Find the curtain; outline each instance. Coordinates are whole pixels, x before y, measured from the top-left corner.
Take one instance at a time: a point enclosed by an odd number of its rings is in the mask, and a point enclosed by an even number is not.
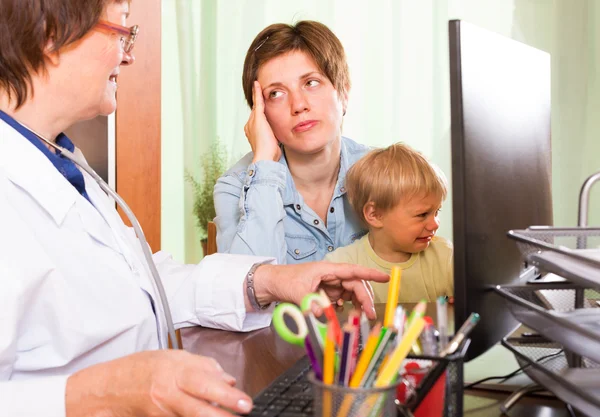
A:
[[[353,85],[344,126],[344,135],[373,146],[383,146],[402,141],[421,151],[451,176],[447,21],[459,18],[546,51],[552,54],[552,125],[554,209],[556,225],[576,225],[578,190],[584,179],[600,168],[600,143],[596,138],[600,122],[596,114],[600,98],[600,86],[596,76],[598,60],[597,31],[600,9],[593,0],[375,0],[368,2],[358,0],[163,0],[162,49],[163,136],[162,183],[162,246],[182,261],[195,262],[200,258],[199,239],[192,213],[192,190],[184,181],[184,169],[199,175],[199,158],[217,138],[227,150],[230,165],[250,150],[243,132],[249,113],[241,87],[242,66],[248,46],[259,31],[271,23],[315,19],[328,25],[341,40],[346,50]],[[440,235],[452,238],[451,198],[442,209]],[[594,189],[591,202],[590,224],[600,224],[600,192]]]

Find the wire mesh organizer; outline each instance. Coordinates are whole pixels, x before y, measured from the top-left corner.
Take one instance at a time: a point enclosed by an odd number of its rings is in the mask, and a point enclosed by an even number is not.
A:
[[[575,228],[536,227],[523,230],[509,231],[508,236],[516,241],[525,263],[537,269],[545,279],[521,284],[495,287],[496,292],[504,297],[510,310],[517,320],[540,334],[537,340],[527,338],[503,340],[503,344],[514,353],[520,365],[526,367],[525,371],[532,379],[583,412],[592,415],[600,415],[600,340],[600,269],[600,228],[579,227]]]
[[[515,240],[523,258],[527,262],[548,272],[553,272],[584,286],[593,287],[600,287],[600,228],[583,227],[567,228],[543,227],[536,226],[523,230],[512,230],[508,232],[508,237]]]
[[[554,393],[560,398],[591,417],[600,415],[600,372],[600,365],[588,358],[582,358],[583,368],[573,368],[569,366],[567,356],[563,348],[560,344],[549,342],[533,343],[525,338],[507,338],[502,341],[503,345],[514,353],[519,365],[530,378]]]
[[[600,308],[591,308],[600,298],[600,292],[593,289],[587,289],[561,284],[551,284],[549,285],[512,286],[498,287],[497,292],[505,298],[512,313],[517,320],[550,340],[558,342],[571,352],[588,357],[600,362]],[[584,295],[584,305],[590,308],[575,308],[577,291],[582,291]]]
[[[537,227],[524,230],[509,231],[508,236],[515,239],[525,261],[536,267],[542,272],[555,274],[570,281],[564,282],[554,280],[552,283],[544,282],[533,285],[496,287],[496,291],[506,299],[513,314],[519,321],[551,340],[557,341],[574,352],[600,361],[600,309],[596,308],[600,306],[600,228],[565,228]]]

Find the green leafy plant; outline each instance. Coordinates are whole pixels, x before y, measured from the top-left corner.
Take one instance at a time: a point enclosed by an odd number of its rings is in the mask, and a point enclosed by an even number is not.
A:
[[[185,173],[185,179],[192,185],[194,192],[194,200],[193,213],[196,218],[198,227],[201,233],[202,239],[206,239],[208,222],[213,220],[216,215],[215,211],[213,195],[213,190],[217,180],[225,171],[227,167],[227,153],[218,139],[210,147],[208,152],[202,155],[200,161],[202,173],[200,179],[195,178],[187,169]]]

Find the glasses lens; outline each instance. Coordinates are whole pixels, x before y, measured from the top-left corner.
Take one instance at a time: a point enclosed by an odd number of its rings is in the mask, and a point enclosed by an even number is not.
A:
[[[133,43],[131,39],[132,38],[128,38],[123,40],[123,49],[125,53],[130,53],[133,48]]]
[[[130,35],[125,39],[124,46],[124,51],[127,53],[131,52],[135,43],[139,29],[140,28],[136,25],[131,28],[131,30]]]

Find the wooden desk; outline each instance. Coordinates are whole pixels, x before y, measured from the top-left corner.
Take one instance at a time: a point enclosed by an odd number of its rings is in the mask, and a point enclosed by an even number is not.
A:
[[[282,341],[271,327],[248,333],[238,333],[195,327],[182,330],[184,348],[190,352],[215,358],[227,372],[237,378],[237,386],[251,396],[255,396],[278,376],[291,366],[305,354],[304,350]],[[562,402],[542,397],[529,397],[523,399],[509,411],[510,417],[565,417],[569,416]],[[474,417],[502,416],[498,405],[507,398],[508,394],[478,390],[470,390],[465,395],[465,416]],[[435,304],[428,306],[428,314],[435,318]],[[383,317],[383,305],[378,305],[376,308],[380,321]],[[346,312],[340,315],[345,316]]]

